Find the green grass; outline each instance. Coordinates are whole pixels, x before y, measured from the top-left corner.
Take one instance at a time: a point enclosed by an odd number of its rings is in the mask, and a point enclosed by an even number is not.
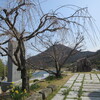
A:
[[[40,88],[40,85],[36,84],[32,84],[30,87],[30,90],[34,90],[33,91]]]
[[[84,81],[85,77],[85,73],[82,81],[82,83],[78,92],[78,100],[82,100],[81,99],[80,97],[81,97],[83,92],[82,91]]]
[[[92,81],[92,77],[90,72],[90,78]]]
[[[96,75],[100,82],[100,79],[97,74]]]

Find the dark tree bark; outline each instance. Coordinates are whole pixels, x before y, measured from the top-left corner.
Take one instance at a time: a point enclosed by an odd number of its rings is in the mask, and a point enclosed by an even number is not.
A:
[[[22,84],[22,90],[26,89],[27,90],[29,91],[29,77],[27,73],[27,69],[24,67],[21,71]]]

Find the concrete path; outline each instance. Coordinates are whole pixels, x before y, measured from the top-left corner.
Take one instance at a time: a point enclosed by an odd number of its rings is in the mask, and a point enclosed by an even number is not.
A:
[[[100,100],[100,74],[74,74],[66,83],[58,92],[52,99],[53,100]]]

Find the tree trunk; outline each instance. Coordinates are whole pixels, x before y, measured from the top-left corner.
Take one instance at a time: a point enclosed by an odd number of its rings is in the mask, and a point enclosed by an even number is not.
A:
[[[55,75],[57,79],[58,78],[61,78],[61,71],[57,71]]]
[[[22,90],[27,89],[25,90],[29,91],[29,77],[27,73],[27,69],[24,67],[21,71],[22,84]]]
[[[58,61],[55,60],[55,70],[56,68],[55,77],[57,78],[61,78],[61,69],[59,65]]]

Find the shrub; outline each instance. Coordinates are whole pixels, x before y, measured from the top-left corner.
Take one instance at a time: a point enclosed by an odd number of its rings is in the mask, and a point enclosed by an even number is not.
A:
[[[36,79],[34,80],[32,81],[35,82],[39,81],[40,80]]]
[[[57,79],[62,79],[64,77],[61,76],[57,78],[58,77],[51,75],[53,76],[48,76],[46,79],[47,81],[51,81]]]
[[[28,94],[26,90],[26,88],[23,92],[19,86],[14,86],[16,87],[13,87],[10,91],[11,98],[14,100],[24,100],[22,99],[26,96],[28,96]]]
[[[56,79],[56,77],[54,76],[49,76],[45,79],[48,81]]]
[[[30,86],[30,90],[34,90],[39,88],[41,87],[37,84],[33,84]]]

